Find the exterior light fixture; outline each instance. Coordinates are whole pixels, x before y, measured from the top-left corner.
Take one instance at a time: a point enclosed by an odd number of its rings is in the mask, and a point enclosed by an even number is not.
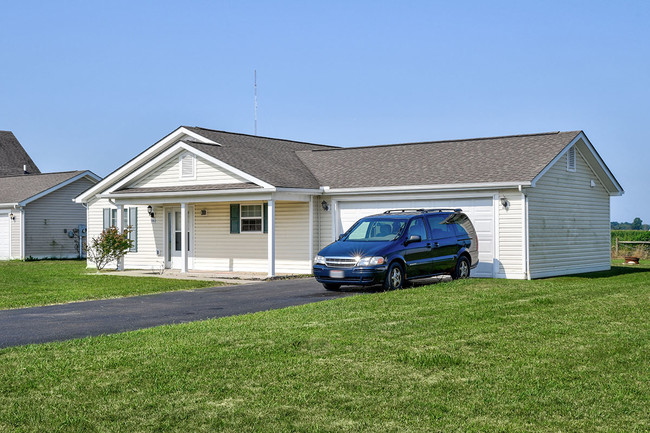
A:
[[[330,207],[328,203],[326,202],[328,201],[323,200],[321,204],[322,207],[324,211],[329,211]]]
[[[12,211],[11,211],[9,215],[9,216],[11,220],[11,221],[15,221],[15,216]]]
[[[153,218],[154,218],[155,214],[154,215],[153,207],[150,205],[147,206],[147,211],[150,217]]]
[[[510,204],[506,197],[502,197],[500,200],[501,203],[504,208],[507,208],[509,205]]]

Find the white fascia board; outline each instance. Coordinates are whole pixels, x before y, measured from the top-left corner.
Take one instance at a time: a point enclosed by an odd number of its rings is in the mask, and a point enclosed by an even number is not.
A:
[[[141,196],[135,197],[122,197],[113,199],[116,205],[127,205],[136,204],[141,205],[144,203],[152,205],[179,204],[181,201],[189,203],[204,203],[227,202],[241,202],[266,201],[272,198],[273,191],[265,191],[267,192],[258,191],[257,193],[247,194],[236,194],[236,193],[221,195],[187,195],[180,197],[169,197],[165,196],[145,197]]]
[[[202,196],[216,196],[232,194],[253,194],[261,192],[275,192],[275,188],[262,188],[258,189],[243,190],[241,189],[221,190],[191,191],[179,191],[139,193],[112,193],[100,194],[99,198],[117,199],[124,198],[140,198],[144,199],[160,197],[169,197],[180,198]]]
[[[611,172],[607,167],[602,159],[588,139],[582,130],[571,142],[566,145],[560,153],[535,177],[531,183],[531,187],[535,187],[536,183],[545,173],[549,171],[554,164],[567,153],[569,149],[581,140],[582,140],[585,145],[599,165],[602,172],[604,172],[611,182],[615,187],[617,191],[608,193],[611,195],[622,195],[624,192],[620,185],[613,176]]]
[[[99,181],[101,179],[99,177],[90,171],[85,171],[71,178],[33,196],[22,201],[17,204],[23,206],[40,198],[49,194],[74,182],[84,177],[89,177],[95,180]]]
[[[203,143],[212,144],[221,146],[220,144],[187,129],[183,127],[179,127],[128,162],[110,174],[99,183],[74,199],[77,203],[87,202],[89,198],[95,195],[126,175],[128,173],[139,166],[144,161],[148,159],[177,139],[184,135],[190,136]]]
[[[19,203],[0,203],[0,211],[4,211],[5,209],[3,208],[6,208],[6,210],[10,210],[19,206]]]
[[[530,186],[532,182],[526,181],[518,182],[488,183],[466,184],[451,184],[429,185],[412,185],[400,186],[378,187],[342,188],[333,188],[323,189],[323,193],[335,195],[354,194],[366,193],[367,194],[398,193],[419,192],[455,191],[478,190],[485,190],[504,189],[517,188],[521,186]]]

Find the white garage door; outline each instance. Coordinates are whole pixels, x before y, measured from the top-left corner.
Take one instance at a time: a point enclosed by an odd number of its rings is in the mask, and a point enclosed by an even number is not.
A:
[[[10,259],[10,233],[9,218],[8,213],[0,213],[0,259]]]
[[[472,275],[478,277],[493,277],[494,245],[494,221],[493,198],[466,198],[465,199],[435,200],[365,201],[339,201],[339,226],[343,232],[352,226],[356,221],[364,216],[381,213],[389,209],[438,208],[461,208],[468,216],[476,229],[479,242],[479,265],[472,271]]]

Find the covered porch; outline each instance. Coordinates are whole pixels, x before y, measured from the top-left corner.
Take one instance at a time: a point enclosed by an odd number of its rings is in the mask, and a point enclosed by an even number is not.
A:
[[[118,269],[176,270],[183,275],[190,271],[241,272],[272,277],[281,274],[310,274],[314,247],[313,243],[314,219],[313,195],[306,192],[264,191],[259,189],[247,191],[137,191],[129,190],[114,192],[105,196],[115,205],[116,224],[120,230],[128,226],[132,226],[135,248],[127,254]]]

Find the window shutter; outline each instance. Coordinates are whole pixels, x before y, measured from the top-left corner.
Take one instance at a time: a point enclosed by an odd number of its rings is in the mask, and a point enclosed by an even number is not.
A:
[[[265,202],[263,205],[263,231],[264,233],[268,233],[268,202]]]
[[[240,204],[230,204],[230,233],[236,234],[240,232]]]
[[[137,252],[137,213],[138,207],[131,207],[128,211],[128,223],[131,227],[132,232],[130,233],[129,237],[133,242],[132,246],[129,251],[132,252]]]
[[[111,226],[111,209],[109,208],[104,208],[103,211],[103,228],[104,230]]]

